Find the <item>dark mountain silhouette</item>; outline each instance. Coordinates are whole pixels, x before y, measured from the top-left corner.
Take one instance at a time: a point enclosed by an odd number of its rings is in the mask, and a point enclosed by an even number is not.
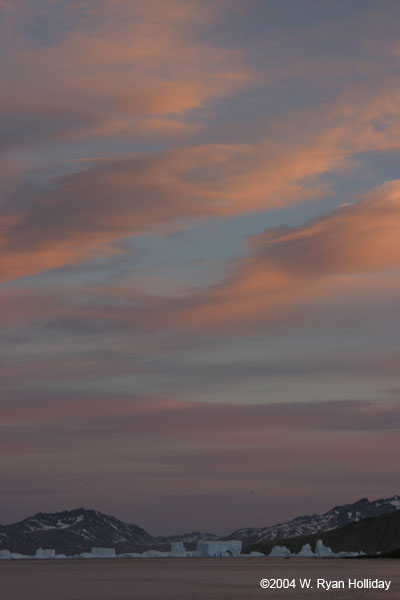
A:
[[[171,542],[183,541],[188,549],[194,549],[198,540],[235,539],[242,539],[245,548],[257,549],[268,553],[273,546],[279,544],[285,545],[298,552],[303,544],[308,543],[315,544],[316,539],[322,539],[325,545],[329,546],[335,551],[363,551],[368,553],[392,551],[400,547],[400,496],[393,497],[370,502],[365,498],[354,503],[335,507],[323,515],[301,516],[286,523],[264,528],[248,528],[236,530],[229,536],[222,538],[210,533],[193,532],[179,535],[153,537],[143,529],[136,525],[127,523],[98,511],[81,508],[55,513],[40,513],[16,523],[0,527],[0,549],[6,549],[16,553],[33,555],[39,547],[55,549],[56,553],[72,555],[90,551],[92,546],[109,547],[115,548],[117,553],[130,552],[142,552],[148,549],[168,550]]]
[[[150,546],[153,542],[153,538],[143,529],[135,525],[127,524],[113,517],[94,510],[80,508],[70,511],[65,511],[57,513],[40,513],[14,524],[2,527],[0,531],[0,547],[9,549],[10,551],[25,554],[34,554],[39,547],[55,549],[57,553],[73,554],[90,551],[92,546],[113,547],[118,551],[140,551]]]
[[[397,550],[400,546],[400,511],[394,511],[375,517],[368,517],[335,529],[310,535],[285,538],[278,540],[261,542],[248,546],[247,550],[257,550],[268,555],[274,545],[283,545],[293,552],[298,553],[304,544],[310,544],[313,551],[315,550],[316,541],[320,539],[336,553],[343,551],[354,552],[364,552],[368,554],[385,553]]]
[[[354,503],[334,507],[327,512],[321,515],[316,514],[300,516],[287,522],[268,527],[254,528],[244,528],[236,530],[228,537],[231,539],[241,539],[246,545],[255,544],[260,541],[267,540],[277,540],[285,538],[302,536],[338,528],[355,521],[368,517],[373,517],[400,509],[400,496],[396,495],[390,498],[369,501],[367,498],[363,498]]]

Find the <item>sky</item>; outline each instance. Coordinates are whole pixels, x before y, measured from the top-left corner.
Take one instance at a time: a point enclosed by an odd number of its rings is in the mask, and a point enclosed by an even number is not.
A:
[[[198,530],[224,534],[244,526],[265,526],[367,497],[375,499],[400,493],[398,472],[400,401],[400,82],[399,3],[395,0],[281,0],[0,0],[0,379],[0,438],[1,474],[0,523],[6,524],[36,513],[91,507],[140,526],[157,535]]]

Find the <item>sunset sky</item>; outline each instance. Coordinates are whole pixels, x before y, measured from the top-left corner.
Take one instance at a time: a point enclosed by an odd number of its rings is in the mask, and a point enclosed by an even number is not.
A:
[[[393,0],[0,0],[0,190],[0,440],[1,470],[0,524],[16,521],[34,513],[86,507],[101,510],[160,535],[196,530],[226,534],[239,527],[268,525],[306,513],[325,512],[333,505],[400,494],[398,459],[400,448],[400,74],[399,1]]]

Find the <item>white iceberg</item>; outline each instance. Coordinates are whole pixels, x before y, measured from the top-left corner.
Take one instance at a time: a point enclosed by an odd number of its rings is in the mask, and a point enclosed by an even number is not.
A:
[[[91,549],[91,553],[93,557],[98,558],[112,558],[116,557],[116,553],[114,548],[92,547]]]
[[[212,541],[207,541],[199,540],[197,543],[197,555],[204,557],[236,557],[240,556],[242,547],[242,540]]]
[[[40,548],[37,549],[35,556],[35,558],[40,559],[48,559],[55,558],[55,550],[53,549],[44,549],[40,547]]]
[[[331,557],[335,556],[331,548],[324,545],[322,540],[318,539],[316,543],[315,554],[319,557]]]
[[[10,550],[6,549],[2,550],[0,550],[0,560],[6,560],[11,558],[11,554]]]
[[[171,555],[174,557],[185,557],[186,553],[185,548],[183,542],[172,542],[171,545]]]
[[[280,546],[278,545],[273,547],[269,555],[267,556],[272,557],[286,557],[291,556],[291,551],[285,546]]]
[[[171,556],[171,552],[165,552],[154,550],[148,550],[144,552],[140,555],[140,556],[144,558],[162,558],[169,557]]]
[[[311,548],[311,545],[309,544],[304,544],[297,556],[302,557],[314,557],[315,555]]]

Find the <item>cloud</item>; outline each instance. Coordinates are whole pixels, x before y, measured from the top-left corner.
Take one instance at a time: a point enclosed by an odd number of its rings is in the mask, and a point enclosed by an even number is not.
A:
[[[255,515],[249,492],[257,484],[257,517],[263,525],[268,497],[273,512],[288,496],[300,501],[322,499],[348,501],[352,493],[380,495],[393,484],[399,423],[398,402],[342,400],[361,396],[358,389],[385,387],[397,388],[398,353],[392,347],[399,310],[399,181],[388,182],[356,202],[342,189],[365,188],[393,176],[381,168],[377,177],[364,171],[364,157],[396,158],[400,144],[397,30],[383,13],[384,34],[376,24],[376,13],[353,11],[343,27],[342,12],[317,11],[311,28],[257,2],[170,0],[54,0],[0,0],[0,79],[7,83],[0,102],[1,199],[0,210],[0,321],[2,328],[0,367],[3,391],[0,447],[8,457],[4,479],[10,506],[34,495],[41,511],[50,503],[82,503],[88,475],[94,490],[89,502],[103,501],[106,511],[124,501],[127,516],[139,508],[152,517],[174,513],[177,523],[190,505],[191,518],[215,499],[219,520],[230,502],[239,512]],[[243,253],[232,257],[218,284],[169,297],[167,286],[159,296],[141,292],[130,237],[146,234],[163,235],[187,228],[196,223],[242,216],[327,198],[342,207],[300,226],[271,228],[246,240]],[[343,401],[249,404],[249,384],[256,398],[339,398]],[[196,398],[212,400],[215,389],[229,404],[196,402]],[[113,268],[124,253],[126,280]],[[353,345],[342,348],[342,333],[349,333]],[[229,519],[239,527],[237,513],[231,507]],[[124,500],[115,500],[115,489],[124,489]],[[68,264],[69,270],[39,276]],[[263,344],[254,344],[248,334],[255,333]],[[370,347],[364,341],[377,328]],[[350,35],[356,24],[362,34]]]
[[[8,82],[6,93],[2,96],[0,111],[6,130],[2,138],[2,151],[52,139],[69,140],[115,135],[132,136],[145,130],[147,118],[152,117],[151,126],[154,131],[158,120],[162,136],[174,133],[174,126],[181,131],[185,124],[169,118],[169,128],[165,128],[166,116],[182,116],[191,111],[206,106],[208,102],[228,95],[245,85],[252,76],[243,66],[242,52],[212,44],[206,33],[226,7],[226,3],[197,2],[177,0],[162,2],[154,0],[140,7],[139,3],[115,2],[99,2],[94,5],[90,0],[69,5],[58,1],[56,11],[52,2],[44,1],[34,11],[29,3],[23,2],[5,11],[5,58],[0,69],[0,77]],[[52,38],[47,40],[49,29],[54,32]]]
[[[33,274],[104,253],[116,252],[113,243],[125,237],[147,231],[165,233],[183,219],[203,219],[215,216],[234,214],[243,211],[243,207],[235,207],[237,191],[231,192],[229,183],[224,190],[223,179],[215,181],[215,169],[221,170],[222,176],[226,167],[232,168],[249,149],[245,148],[214,145],[206,145],[201,147],[166,151],[159,154],[138,156],[121,160],[109,160],[71,174],[50,179],[46,183],[47,189],[19,199],[12,198],[1,212],[3,257],[0,263],[0,278],[5,280]],[[254,210],[263,191],[255,193],[254,204],[250,200],[246,210]]]
[[[0,210],[2,256],[0,260],[0,277],[3,281],[34,274],[102,254],[115,252],[115,245],[120,239],[148,231],[164,234],[181,222],[262,211],[320,198],[333,192],[326,175],[348,168],[356,154],[397,149],[400,144],[397,81],[383,76],[381,86],[371,94],[371,79],[342,87],[331,103],[312,102],[305,107],[266,117],[256,114],[248,132],[245,117],[237,123],[232,116],[225,127],[235,139],[227,142],[217,103],[240,97],[240,92],[251,89],[262,95],[271,83],[256,79],[257,69],[249,66],[251,55],[242,46],[224,38],[224,44],[216,44],[212,28],[241,9],[237,2],[188,2],[178,1],[139,3],[101,1],[95,4],[88,0],[72,4],[43,2],[35,11],[28,1],[15,6],[5,3],[6,31],[15,33],[6,39],[7,52],[0,76],[9,83],[0,103],[0,115],[3,121],[2,150],[5,154],[30,146],[43,149],[51,142],[63,143],[63,174],[48,157],[46,169],[25,177],[17,191],[6,188],[7,198]],[[81,143],[96,137],[114,147],[98,146],[103,159],[91,164],[80,161]],[[136,145],[163,143],[152,150],[126,153],[126,145],[116,150],[121,139]],[[272,83],[294,74],[278,64]],[[302,69],[315,77],[316,64],[305,61]],[[52,22],[53,38],[46,37],[48,19]],[[295,73],[299,67],[297,60],[291,68]]]
[[[132,395],[126,396],[84,393],[74,396],[67,392],[60,392],[58,400],[49,392],[18,391],[9,393],[9,398],[3,402],[3,427],[20,425],[34,427],[33,431],[53,425],[61,431],[77,427],[78,435],[84,435],[86,431],[98,437],[99,433],[129,435],[134,432],[140,437],[174,439],[177,434],[183,440],[201,439],[205,434],[210,444],[219,440],[223,443],[240,443],[255,447],[267,440],[276,445],[284,430],[286,438],[294,432],[313,432],[317,434],[324,432],[356,432],[395,431],[400,428],[400,404],[396,401],[366,401],[287,402],[260,404],[244,404],[236,405],[219,403],[186,401],[167,398]]]
[[[250,238],[248,243],[256,252],[261,261],[270,261],[283,270],[313,276],[327,276],[336,274],[369,272],[400,267],[400,240],[396,233],[400,220],[400,180],[384,184],[371,193],[367,199],[361,202],[340,208],[331,214],[298,228],[278,228]]]
[[[296,228],[279,227],[249,238],[248,245],[253,253],[235,263],[230,277],[220,284],[192,298],[179,312],[179,322],[209,327],[221,327],[243,323],[279,320],[282,313],[288,317],[298,304],[331,294],[353,276],[366,275],[400,267],[400,240],[398,233],[400,222],[400,181],[393,181],[380,186],[364,200],[350,206],[340,208],[328,215]]]
[[[65,302],[60,292],[46,315],[50,323],[53,319],[76,320],[83,319],[107,327],[112,322],[115,332],[127,326],[132,330],[180,329],[234,330],[251,327],[258,323],[283,323],[303,317],[308,306],[338,298],[347,288],[349,301],[357,291],[357,285],[367,290],[377,284],[392,288],[392,283],[376,280],[376,275],[400,267],[400,246],[398,232],[400,217],[400,183],[395,181],[380,186],[360,202],[337,209],[328,215],[296,228],[278,227],[247,239],[248,255],[231,263],[231,273],[218,284],[183,297],[163,298],[141,293],[132,284],[117,286],[69,289]],[[189,217],[203,218],[208,211],[206,194],[198,204],[188,202],[191,183],[176,184],[174,175],[191,164],[191,158],[176,152],[169,159],[139,158],[110,165],[96,167],[64,178],[56,202],[53,190],[42,196],[34,211],[8,218],[8,236],[3,234],[4,255],[1,264],[3,278],[40,271],[45,266],[52,268],[97,252],[100,244],[105,252],[117,252],[111,242],[121,234],[160,226],[185,214]],[[23,300],[12,300],[19,292],[13,291],[3,298],[10,311],[8,318],[24,318],[18,307]],[[41,300],[35,301],[36,291],[31,298],[25,318],[35,313],[40,320]],[[94,190],[93,202],[80,203],[83,191]],[[119,189],[118,199],[112,204],[108,201],[111,188]],[[73,300],[74,293],[86,297],[85,303]],[[166,202],[159,205],[160,193]],[[158,191],[154,197],[150,190]]]
[[[330,186],[318,180],[319,175],[343,167],[354,153],[374,149],[384,150],[398,146],[399,138],[396,128],[389,134],[390,119],[383,131],[370,129],[369,122],[375,118],[375,112],[365,108],[366,113],[360,120],[361,133],[357,134],[358,125],[347,124],[336,129],[328,126],[325,131],[295,145],[290,142],[263,142],[255,144],[207,144],[115,159],[105,159],[88,167],[82,162],[78,172],[43,180],[32,194],[25,189],[22,195],[13,195],[1,211],[4,251],[0,272],[2,279],[16,278],[81,260],[100,253],[112,253],[114,243],[123,238],[145,231],[165,233],[177,222],[186,219],[202,219],[218,216],[229,216],[263,210],[320,197],[330,192]],[[48,118],[52,111],[46,111],[47,135],[61,135],[64,116],[67,131],[71,122],[91,124],[102,119],[86,112],[60,109],[54,113],[54,126]],[[160,124],[177,132],[182,129],[189,131],[194,125],[177,123],[170,119],[158,120],[151,119],[140,126],[152,135]],[[24,128],[21,134],[24,139],[36,139],[44,129],[36,126]]]

